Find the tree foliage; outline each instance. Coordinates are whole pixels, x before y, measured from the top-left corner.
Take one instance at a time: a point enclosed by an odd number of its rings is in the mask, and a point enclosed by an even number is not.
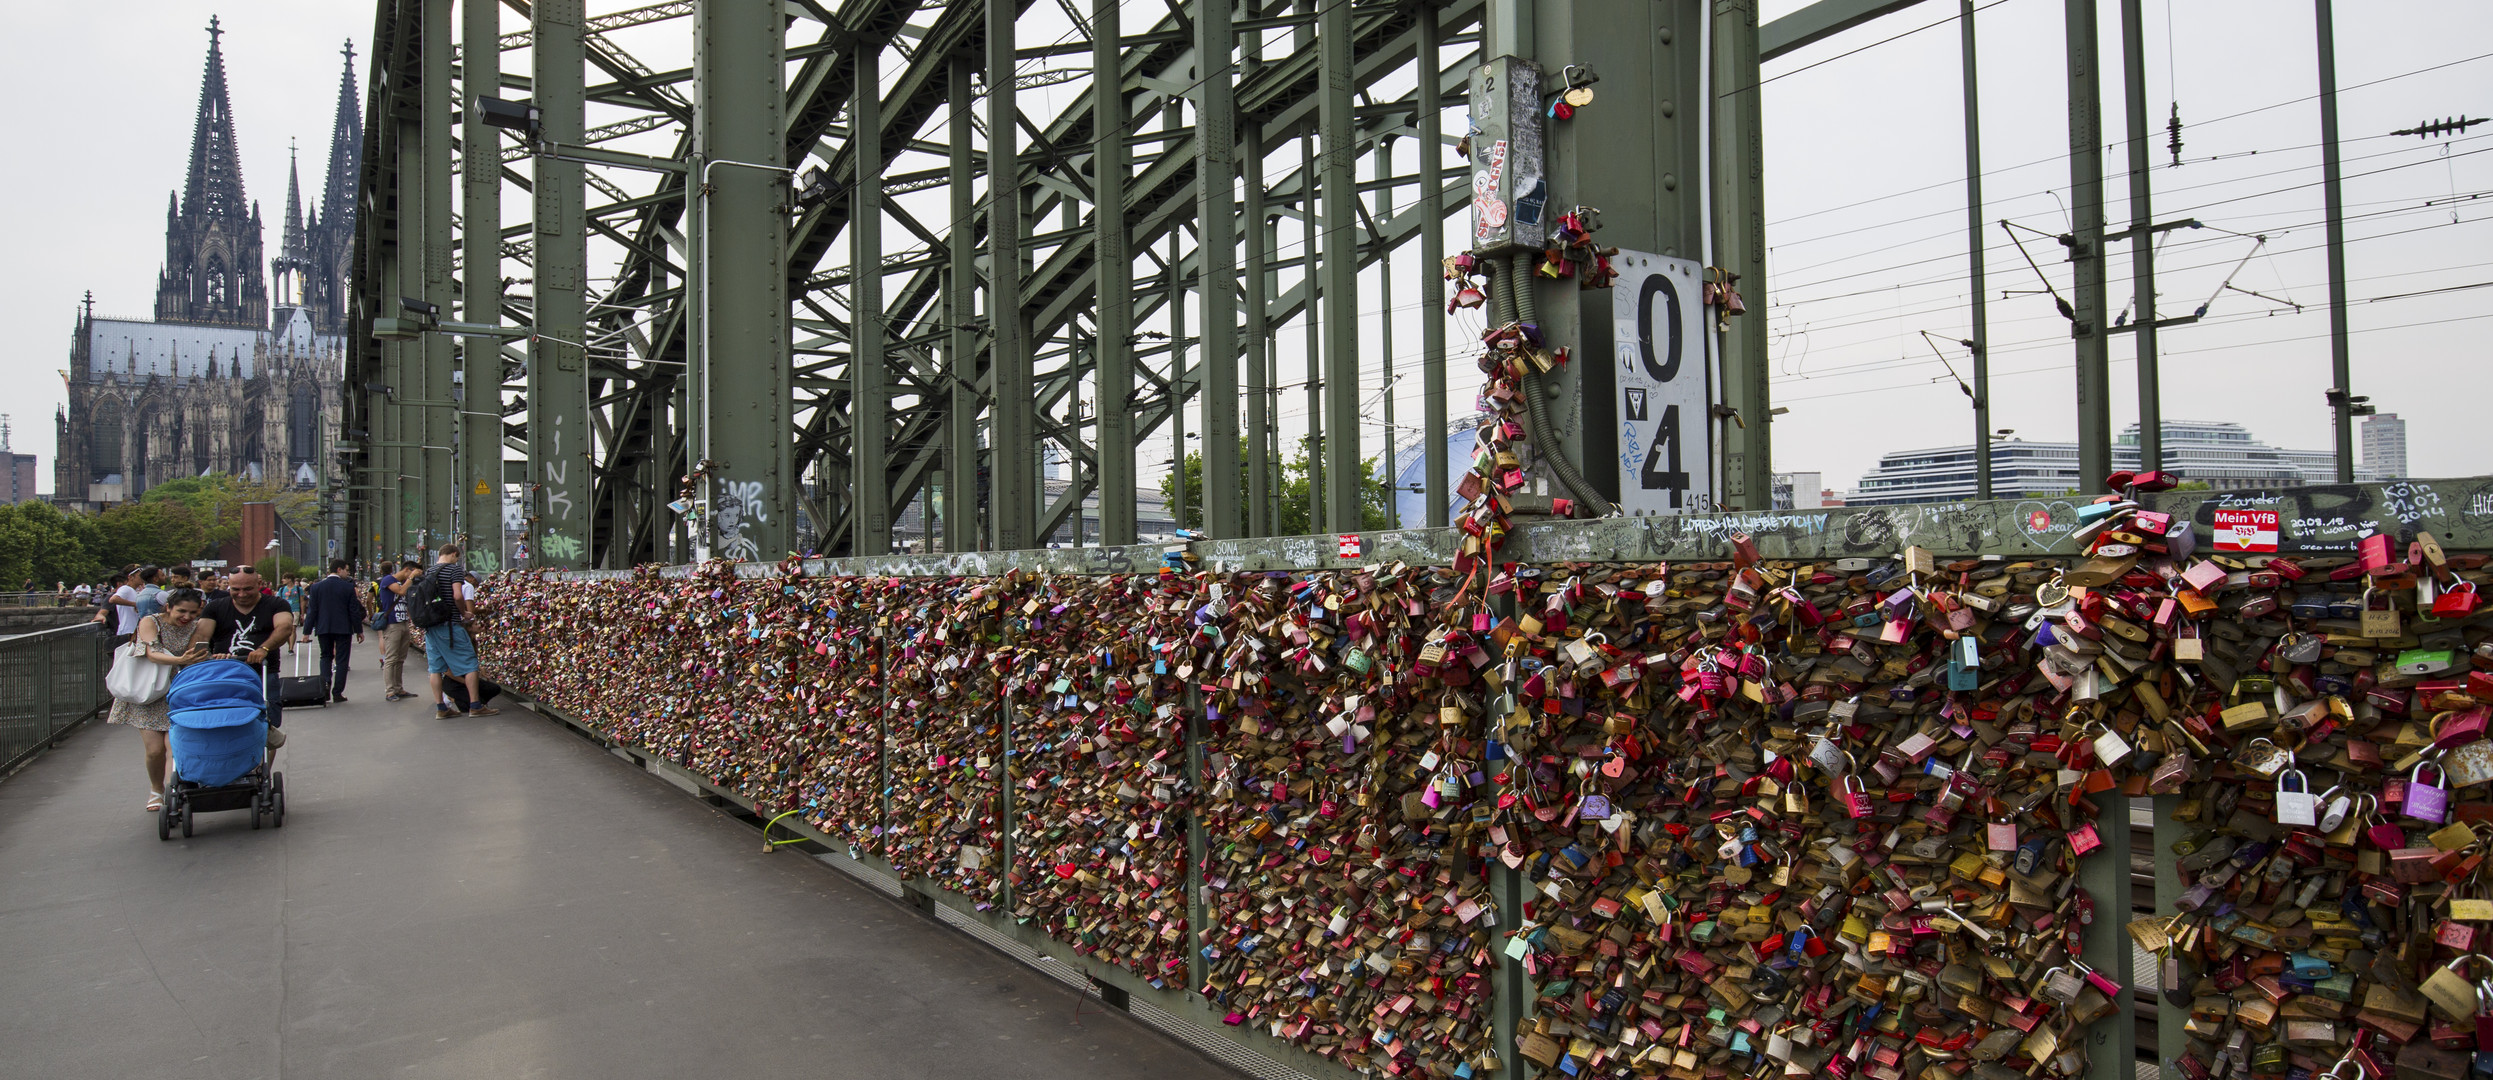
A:
[[[13,588],[30,578],[47,591],[59,583],[92,582],[109,572],[96,554],[101,536],[94,519],[62,514],[49,503],[31,502],[0,507],[0,583],[0,587]]]
[[[251,503],[272,503],[278,516],[301,527],[312,521],[319,510],[316,492],[298,490],[287,484],[253,480],[229,474],[214,473],[201,476],[180,478],[153,485],[141,497],[140,504],[176,504],[187,508],[206,531],[205,548],[223,547],[240,536],[243,504]]]
[[[173,500],[124,503],[105,510],[93,519],[99,542],[94,551],[98,562],[110,573],[130,564],[177,565],[205,555],[212,547],[210,529],[185,502]]]
[[[1305,535],[1313,533],[1309,508],[1310,468],[1308,440],[1301,439],[1295,459],[1284,463],[1277,493],[1281,506],[1273,535]],[[1376,531],[1391,527],[1391,494],[1378,474],[1378,460],[1372,459],[1361,461],[1361,524],[1354,531]],[[1203,518],[1203,458],[1200,450],[1187,454],[1182,471],[1186,488],[1186,511],[1181,527],[1201,529]],[[1240,477],[1237,484],[1240,522],[1247,521],[1249,451],[1245,439],[1240,439]],[[1175,498],[1178,473],[1173,472],[1162,476],[1159,489],[1165,505]]]

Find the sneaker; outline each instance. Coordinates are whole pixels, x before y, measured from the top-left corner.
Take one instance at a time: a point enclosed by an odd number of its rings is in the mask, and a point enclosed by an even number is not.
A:
[[[459,717],[461,714],[454,710],[447,708],[437,707],[436,712],[436,719],[441,719],[445,720]]]
[[[344,703],[349,700],[344,694],[335,694],[330,699],[332,703]]]
[[[465,715],[472,717],[499,715],[501,710],[488,706],[470,709]]]

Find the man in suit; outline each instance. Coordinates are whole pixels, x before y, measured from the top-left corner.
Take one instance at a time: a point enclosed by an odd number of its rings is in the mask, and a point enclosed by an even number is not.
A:
[[[304,601],[304,621],[319,642],[322,681],[329,688],[331,702],[343,702],[351,652],[351,642],[360,643],[364,637],[366,613],[351,573],[352,561],[343,558],[331,561],[330,573],[306,589]]]

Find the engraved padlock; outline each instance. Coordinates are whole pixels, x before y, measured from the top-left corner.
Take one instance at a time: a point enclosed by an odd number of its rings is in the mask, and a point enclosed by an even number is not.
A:
[[[2108,768],[2116,765],[2132,753],[2133,748],[2119,733],[2107,725],[2097,724],[2102,730],[2093,740],[2093,748],[2096,758],[2102,766]]]
[[[2408,779],[2402,812],[2404,816],[2430,824],[2442,824],[2447,820],[2449,797],[2447,788],[2441,785],[2446,783],[2446,775],[2436,761],[2417,762]],[[2422,779],[2422,771],[2430,767],[2435,774],[2432,781]]]
[[[2288,768],[2279,773],[2276,782],[2274,801],[2274,820],[2281,825],[2312,827],[2318,824],[2318,798],[2310,792],[2307,778],[2298,769]]]
[[[2063,1004],[2073,1003],[2086,984],[2085,978],[2069,966],[2054,966],[2046,972],[2042,980],[2041,993]]]
[[[2333,786],[2318,797],[2322,805],[2317,826],[2323,834],[2334,833],[2344,824],[2353,805],[2352,797],[2344,792],[2341,786]]]
[[[1871,809],[1865,786],[1857,775],[1847,773],[1839,778],[1839,798],[1843,801],[1849,818],[1858,819],[1869,816]]]

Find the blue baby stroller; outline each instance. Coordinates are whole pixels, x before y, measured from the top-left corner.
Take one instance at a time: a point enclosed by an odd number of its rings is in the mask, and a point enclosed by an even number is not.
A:
[[[282,773],[273,770],[273,751],[268,748],[264,685],[260,672],[237,660],[210,660],[176,671],[166,692],[170,722],[168,745],[176,770],[167,779],[158,824],[159,840],[169,840],[177,822],[183,836],[190,837],[196,812],[251,809],[253,829],[260,829],[264,818],[274,827],[282,827],[285,807]]]

